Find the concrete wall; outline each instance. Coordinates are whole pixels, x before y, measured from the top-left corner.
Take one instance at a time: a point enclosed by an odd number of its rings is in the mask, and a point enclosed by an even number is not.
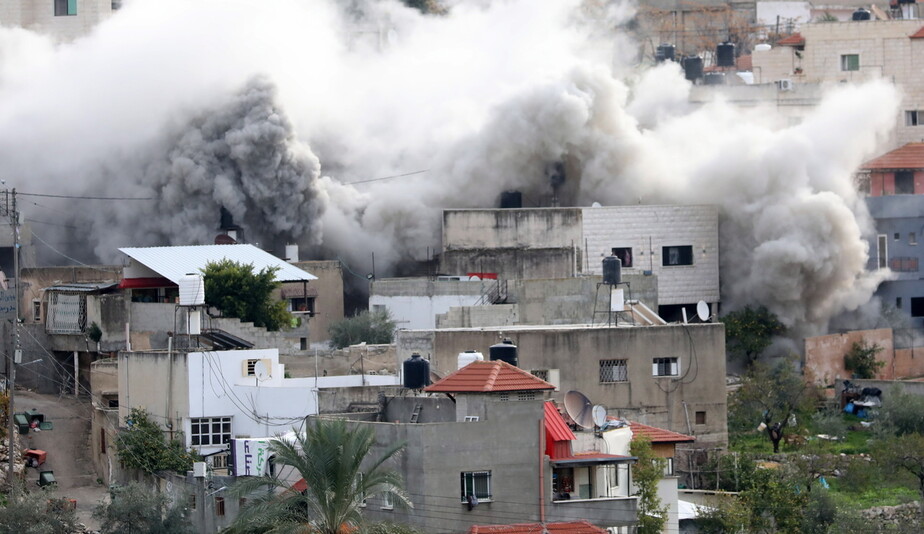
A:
[[[583,208],[583,236],[586,243],[587,271],[596,274],[602,274],[602,258],[611,255],[613,248],[632,248],[633,261],[631,267],[623,266],[623,273],[639,275],[649,271],[657,276],[658,306],[695,303],[702,299],[711,304],[719,301],[719,256],[718,209],[714,206],[653,206],[637,205],[631,206]],[[665,266],[663,247],[690,245],[693,250],[693,265]]]
[[[609,310],[609,287],[597,287],[602,280],[602,276],[596,275],[565,279],[543,280],[520,280],[515,282],[515,291],[517,298],[519,324],[530,325],[588,324],[595,323],[594,311],[603,312]],[[626,297],[641,301],[656,311],[658,303],[658,281],[656,276],[647,276],[639,273],[624,275],[623,279],[630,284],[630,291],[626,291]],[[607,317],[603,314],[598,314],[596,322],[605,322]]]
[[[184,430],[183,419],[189,412],[190,395],[189,370],[185,354],[164,351],[120,352],[118,356],[119,404],[119,420],[123,422],[133,408],[143,408],[151,415],[153,420],[159,422],[167,429],[171,428],[175,431]],[[220,391],[221,384],[214,384],[216,390]]]
[[[315,303],[315,314],[309,318],[309,338],[311,343],[320,343],[330,340],[328,331],[331,324],[344,318],[344,299],[343,270],[341,262],[337,260],[327,261],[309,261],[295,262],[294,265],[318,277],[318,279],[308,284],[317,288],[317,295]]]
[[[15,26],[50,35],[59,41],[70,41],[88,34],[95,25],[112,15],[112,0],[77,0],[77,14],[73,16],[55,16],[54,5],[54,0],[6,0],[1,4],[7,4],[0,11],[0,24],[7,26]]]
[[[520,324],[519,311],[519,304],[495,304],[495,305],[452,307],[447,313],[436,315],[436,328],[466,328],[490,326],[499,326]]]
[[[369,306],[370,310],[375,310],[377,306],[384,306],[390,313],[398,328],[415,329],[428,329],[436,327],[436,315],[446,313],[453,307],[470,306],[477,304],[491,287],[497,284],[496,280],[472,281],[436,280],[425,278],[408,278],[406,279],[386,279],[373,281],[370,287]]]
[[[526,249],[533,248],[570,248],[581,244],[581,210],[574,208],[530,208],[526,209],[454,210],[443,210],[442,250],[514,248]]]
[[[523,249],[517,248],[473,249],[445,250],[440,257],[440,272],[447,273],[490,272],[497,273],[499,278],[505,280],[543,278],[560,278],[572,276],[580,272],[581,260],[581,250],[577,245],[573,247],[559,248],[552,247]]]
[[[724,326],[718,323],[643,327],[594,327],[584,326],[483,328],[479,329],[451,329],[427,331],[399,331],[396,336],[397,356],[400,361],[416,351],[431,359],[431,370],[442,377],[456,369],[458,352],[477,350],[487,355],[489,347],[505,336],[511,339],[519,346],[519,362],[522,369],[559,369],[560,389],[552,395],[559,403],[569,390],[580,390],[595,403],[606,405],[609,414],[696,436],[698,446],[723,446],[727,443]],[[624,382],[600,383],[600,360],[627,359],[628,380]],[[678,357],[681,374],[677,377],[652,377],[652,360],[659,357]],[[706,425],[695,425],[696,411],[705,411]]]
[[[805,362],[803,367],[805,379],[808,383],[823,386],[832,385],[837,379],[850,378],[851,374],[844,366],[844,358],[854,343],[865,343],[870,346],[877,345],[883,349],[875,358],[885,364],[877,375],[878,378],[887,379],[893,378],[894,367],[890,365],[893,360],[893,341],[891,328],[873,330],[855,331],[844,334],[836,334],[805,338]]]
[[[477,422],[413,424],[371,423],[351,423],[371,427],[376,431],[376,451],[397,442],[407,443],[405,451],[391,467],[405,475],[405,487],[414,503],[414,509],[384,509],[381,499],[369,499],[363,515],[371,521],[390,521],[409,524],[426,532],[461,532],[476,524],[493,524],[539,520],[540,501],[546,506],[546,520],[553,521],[587,518],[596,524],[622,526],[634,524],[636,503],[633,498],[598,501],[580,501],[553,506],[551,502],[551,470],[544,455],[543,405],[541,401],[506,402],[486,401],[491,405],[487,417]],[[460,483],[461,472],[491,471],[492,501],[483,500],[470,512],[461,498]]]
[[[113,395],[118,399],[118,363],[116,359],[105,359],[96,361],[91,365],[90,378],[91,401],[93,409],[90,438],[90,455],[98,476],[108,485],[113,483],[120,477],[120,468],[115,445],[115,440],[120,424],[118,413],[118,408],[109,408],[108,399]]]

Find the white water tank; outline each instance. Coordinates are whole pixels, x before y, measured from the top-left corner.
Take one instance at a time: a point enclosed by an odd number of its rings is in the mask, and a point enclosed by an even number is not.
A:
[[[200,306],[204,304],[205,294],[204,279],[201,274],[189,273],[179,278],[178,282],[179,290],[179,306]]]
[[[472,350],[459,353],[458,358],[458,369],[461,369],[466,366],[475,361],[483,361],[484,357],[482,353],[475,351]]]
[[[285,261],[290,263],[294,263],[299,262],[299,246],[296,244],[287,244],[285,247]]]

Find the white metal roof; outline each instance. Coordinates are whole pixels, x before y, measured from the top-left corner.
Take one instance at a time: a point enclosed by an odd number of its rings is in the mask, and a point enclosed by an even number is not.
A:
[[[317,277],[254,246],[247,244],[228,245],[179,246],[165,247],[123,248],[118,249],[141,264],[173,282],[178,284],[181,277],[189,273],[200,273],[208,263],[227,259],[243,264],[253,265],[254,272],[259,272],[268,267],[277,267],[276,281],[284,282],[317,280]]]

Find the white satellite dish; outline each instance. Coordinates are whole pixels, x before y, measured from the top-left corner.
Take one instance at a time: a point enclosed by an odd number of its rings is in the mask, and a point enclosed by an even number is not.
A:
[[[585,429],[591,429],[594,425],[592,410],[593,410],[593,405],[587,397],[581,392],[572,390],[565,395],[564,402],[565,410],[575,423]]]
[[[602,405],[595,405],[592,410],[592,416],[595,426],[599,427],[603,427],[606,422],[607,414],[606,408]]]
[[[705,301],[701,300],[697,304],[697,314],[700,320],[704,322],[708,321],[710,316],[710,312],[708,304]]]
[[[262,360],[258,360],[254,365],[254,373],[256,377],[259,381],[263,381],[270,378],[269,370],[266,365]]]

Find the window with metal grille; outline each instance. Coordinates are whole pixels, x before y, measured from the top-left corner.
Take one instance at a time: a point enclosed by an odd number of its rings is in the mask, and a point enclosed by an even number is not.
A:
[[[492,499],[491,486],[491,471],[477,471],[473,472],[461,472],[461,502],[466,503],[469,495],[476,497],[480,501],[489,501]]]
[[[46,332],[52,334],[82,334],[86,326],[86,299],[85,295],[73,293],[66,293],[55,291],[49,291],[46,326]]]
[[[195,418],[191,419],[191,433],[190,431],[191,442],[193,446],[204,446],[225,445],[230,443],[231,435],[231,417],[212,417],[208,418]]]
[[[499,400],[503,402],[506,402],[510,400],[510,397],[508,392],[503,392],[499,394]]]
[[[189,495],[188,493],[187,505],[190,510],[196,510],[197,504],[196,494],[192,493],[190,493]]]
[[[623,359],[612,359],[610,360],[600,360],[599,363],[600,382],[603,383],[620,382],[624,382],[628,380],[627,375],[627,360]]]
[[[259,359],[248,359],[246,362],[246,376],[256,376],[256,369],[255,367]]]
[[[517,401],[530,401],[536,399],[536,391],[521,391],[517,393]]]
[[[679,358],[675,357],[667,357],[663,358],[653,358],[652,370],[653,376],[675,376],[679,375]]]
[[[542,369],[540,370],[531,370],[530,373],[534,376],[538,378],[547,382],[549,381],[549,373],[548,369]]]

